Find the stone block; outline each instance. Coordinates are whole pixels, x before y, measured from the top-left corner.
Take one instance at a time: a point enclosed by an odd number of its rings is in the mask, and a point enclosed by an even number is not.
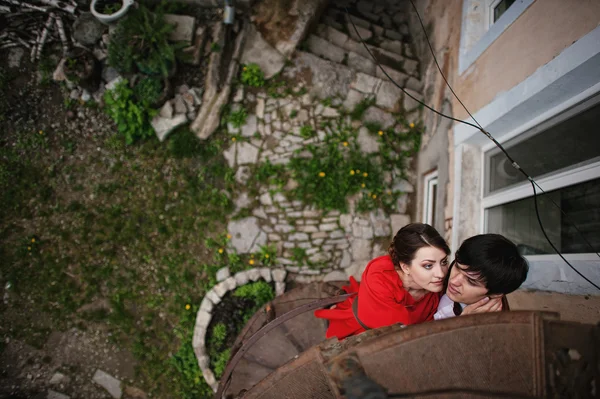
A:
[[[234,277],[236,283],[238,287],[246,284],[249,282],[249,278],[247,273],[246,271],[242,271],[235,274]]]
[[[187,116],[184,114],[182,114],[170,119],[164,118],[159,115],[156,116],[152,119],[151,124],[157,136],[161,142],[174,130],[178,127],[182,125],[187,122]]]
[[[382,82],[382,80],[367,74],[360,72],[358,72],[354,81],[352,83],[350,87],[360,92],[368,94],[373,94],[377,92],[377,90]]]
[[[392,232],[391,230],[392,235],[395,235],[401,228],[405,226],[411,222],[410,216],[409,215],[399,214],[391,214],[390,217],[391,226]]]
[[[271,270],[268,268],[261,268],[259,269],[261,277],[267,282],[271,282],[272,280]]]
[[[308,47],[312,53],[331,61],[338,63],[342,62],[345,56],[345,51],[341,48],[326,40],[318,36],[314,35],[310,35],[307,41]]]
[[[352,248],[352,256],[355,261],[359,260],[368,261],[371,255],[372,249],[372,244],[371,240],[367,239],[354,239],[351,246]]]
[[[247,273],[249,280],[254,282],[260,279],[261,277],[261,273],[259,269],[255,268],[249,270],[247,270]]]
[[[271,271],[271,272],[273,279],[276,282],[284,282],[287,274],[286,270],[282,269],[275,269]]]
[[[116,399],[120,399],[122,395],[121,381],[101,370],[97,369],[93,377],[93,381],[104,388],[112,397]]]
[[[216,276],[217,282],[220,282],[225,280],[230,277],[230,272],[229,267],[223,267],[217,271]]]
[[[371,59],[357,53],[351,50],[348,54],[347,65],[353,69],[360,72],[370,75],[375,75],[376,70],[377,66]]]
[[[174,29],[169,35],[169,40],[175,42],[185,42],[188,46],[192,44],[195,32],[195,21],[194,17],[184,15],[166,14],[165,13],[164,18],[166,23],[175,25]]]

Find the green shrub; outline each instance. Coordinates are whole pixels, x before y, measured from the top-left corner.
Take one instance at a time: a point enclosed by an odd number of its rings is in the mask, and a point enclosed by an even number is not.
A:
[[[258,282],[247,284],[237,288],[234,292],[234,296],[244,298],[252,299],[256,304],[255,308],[257,309],[261,307],[268,302],[274,299],[275,296],[272,287],[267,283],[263,281],[258,281]]]
[[[233,125],[233,127],[238,128],[245,124],[247,117],[247,113],[245,109],[243,108],[238,109],[240,110],[235,111],[231,111],[227,118],[227,121]]]
[[[203,154],[204,147],[208,147],[206,143],[202,143],[187,126],[178,129],[169,136],[168,146],[171,153],[175,158],[189,158]]]
[[[300,129],[300,133],[301,137],[305,139],[309,139],[315,136],[315,132],[316,133],[312,126],[308,125],[303,125]]]
[[[136,99],[140,102],[144,102],[148,104],[153,104],[157,102],[161,96],[163,91],[163,82],[159,79],[152,77],[144,77],[135,85],[134,90],[134,94]]]
[[[123,73],[133,72],[134,64],[143,73],[150,75],[156,75],[166,77],[176,61],[175,52],[177,48],[168,42],[168,36],[174,30],[174,25],[166,23],[164,16],[164,12],[160,7],[153,13],[143,6],[131,11],[127,17],[121,20],[111,38],[108,55],[109,63],[118,70]]]
[[[138,139],[150,137],[154,135],[154,131],[150,124],[150,120],[154,115],[156,111],[152,110],[146,102],[136,102],[133,91],[128,86],[127,79],[118,84],[114,90],[109,90],[105,92],[105,109],[107,113],[114,121],[117,125],[117,129],[125,138],[127,144],[131,144]]]
[[[231,349],[227,349],[223,351],[218,353],[215,360],[213,364],[215,376],[216,378],[220,378],[222,375],[226,367],[230,357],[231,353]]]
[[[252,63],[244,66],[242,70],[241,78],[242,84],[253,87],[260,87],[264,86],[265,82],[264,73],[257,64]]]
[[[367,98],[358,103],[350,113],[352,120],[361,120],[364,114],[369,107],[375,104],[375,99],[373,98]]]

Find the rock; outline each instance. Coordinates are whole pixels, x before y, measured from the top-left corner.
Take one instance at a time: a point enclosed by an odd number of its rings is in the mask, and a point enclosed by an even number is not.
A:
[[[105,87],[106,87],[106,90],[114,90],[117,86],[119,84],[124,80],[122,76],[119,76],[114,79],[108,82]]]
[[[313,96],[321,98],[334,97],[338,96],[345,98],[349,89],[349,85],[355,73],[346,66],[337,63],[333,63],[307,52],[298,51],[293,61],[295,66],[284,69],[284,75],[291,78],[295,77],[300,79],[306,84]],[[306,73],[301,72],[306,71]]]
[[[227,162],[229,167],[232,168],[235,166],[235,160],[237,147],[237,143],[234,143],[236,144],[230,146],[228,149],[223,152],[223,154]]]
[[[90,101],[92,97],[88,90],[83,89],[81,96],[81,100],[84,102],[86,102]]]
[[[418,68],[418,62],[415,60],[406,59],[403,64],[403,68],[407,74],[415,76],[418,75],[417,66]]]
[[[393,115],[380,109],[375,106],[370,106],[366,111],[363,116],[363,121],[368,122],[373,122],[381,124],[383,129],[387,129],[395,124],[395,119]]]
[[[394,40],[402,41],[403,39],[403,35],[400,33],[390,29],[386,29],[384,35],[388,38]]]
[[[49,384],[54,385],[61,383],[64,380],[65,376],[65,375],[59,372],[56,372],[51,378],[49,382]]]
[[[107,27],[100,22],[90,13],[84,11],[77,19],[73,25],[73,37],[79,42],[87,46],[91,46],[101,39]]]
[[[241,143],[240,141],[237,146],[238,150],[237,151],[237,163],[240,165],[248,164],[252,164],[257,162],[259,150],[251,144],[245,142]]]
[[[284,269],[273,269],[271,272],[272,277],[274,282],[284,282],[287,274],[287,271]]]
[[[399,191],[403,193],[410,193],[414,192],[414,188],[412,184],[405,180],[401,179],[401,180],[396,181],[392,189],[395,191]]]
[[[364,260],[360,261],[358,261],[352,262],[350,266],[345,269],[346,275],[347,273],[348,278],[351,276],[355,278],[357,281],[361,281],[363,272],[366,268],[368,261]]]
[[[386,50],[393,52],[397,54],[402,54],[403,47],[403,43],[401,41],[397,40],[384,40],[380,43],[380,47]]]
[[[379,144],[377,140],[374,136],[370,134],[369,130],[363,126],[359,130],[357,141],[362,152],[366,154],[376,153],[379,152]]]
[[[263,194],[262,194],[259,199],[262,205],[269,206],[273,204],[270,194],[268,192]]]
[[[70,396],[54,391],[49,389],[46,397],[48,399],[70,399]]]
[[[228,224],[228,232],[232,235],[231,244],[238,253],[242,254],[257,251],[260,247],[267,244],[267,235],[261,230],[256,217],[248,217],[237,220],[231,220]]]
[[[152,119],[151,124],[156,133],[157,136],[161,142],[166,138],[168,134],[181,125],[187,123],[187,118],[185,114],[180,114],[171,119],[164,118],[159,115],[156,116]]]
[[[70,93],[69,98],[72,100],[78,100],[80,97],[80,93],[78,89],[73,89]]]
[[[234,275],[234,278],[238,287],[246,284],[249,282],[249,278],[247,272],[245,271],[241,271],[243,272],[239,272]]]
[[[242,86],[238,87],[235,94],[233,98],[233,102],[238,103],[243,101],[244,95],[244,88],[245,87]]]
[[[356,90],[368,94],[372,94],[376,93],[378,89],[382,82],[382,80],[367,74],[361,72],[357,72],[356,78],[354,82],[352,82],[351,87]]]
[[[68,80],[66,78],[66,76],[64,70],[64,65],[66,61],[65,57],[64,59],[61,59],[53,73],[53,80],[59,82]]]
[[[175,98],[173,102],[175,114],[184,114],[188,112],[188,110],[185,102],[182,96],[178,94]]]
[[[368,261],[371,255],[372,248],[371,247],[371,240],[367,239],[354,239],[351,245],[352,252],[352,256],[354,260],[366,260]]]
[[[9,68],[19,68],[21,64],[21,61],[25,52],[24,49],[20,48],[21,47],[17,47],[15,48],[11,48],[8,54],[8,64]]]
[[[377,69],[376,65],[372,60],[354,52],[353,50],[348,53],[347,65],[351,68],[357,71],[367,74],[371,75],[375,75]]]
[[[163,106],[160,111],[159,113],[160,117],[168,119],[171,119],[173,116],[173,109],[172,105],[170,101],[167,101]]]
[[[321,116],[326,117],[338,117],[339,115],[339,111],[338,113],[337,109],[329,107],[325,107],[325,108],[323,111]]]
[[[308,234],[300,232],[292,234],[287,238],[291,241],[307,241],[309,238]]]
[[[307,41],[308,47],[311,53],[315,54],[321,57],[337,63],[342,63],[345,57],[345,51],[341,48],[326,40],[318,36],[314,35],[310,35]]]
[[[113,398],[118,399],[122,397],[121,381],[99,369],[97,369],[93,377],[93,381],[108,391],[108,392]]]
[[[237,212],[241,209],[248,207],[251,203],[251,201],[248,196],[247,192],[242,192],[242,193],[238,195],[235,201],[236,209]]]
[[[93,54],[98,61],[104,61],[108,56],[107,50],[106,52],[105,50],[98,48],[94,48],[93,53]]]
[[[319,36],[328,40],[328,41],[341,48],[344,48],[344,44],[348,41],[348,36],[339,30],[326,25],[322,24],[318,26],[317,32]]]
[[[353,224],[352,229],[352,233],[354,237],[368,239],[372,239],[373,237],[373,230],[371,226],[362,226],[355,224]]]
[[[241,131],[242,136],[247,137],[251,137],[256,133],[258,129],[257,124],[257,119],[256,115],[252,114],[251,114],[247,116],[245,124],[242,126]]]
[[[245,47],[240,61],[245,64],[254,63],[259,65],[267,80],[276,74],[281,71],[285,63],[285,57],[268,43],[256,29],[253,24],[250,24],[245,42]]]
[[[399,103],[403,93],[402,90],[392,83],[388,81],[384,81],[379,88],[376,97],[376,105],[381,108],[389,110],[392,112],[396,112],[400,111]]]
[[[254,269],[247,270],[247,273],[249,280],[254,282],[258,280],[261,276],[260,270],[256,268],[252,268]]]
[[[257,101],[256,108],[255,113],[256,111],[256,116],[260,119],[264,119],[265,107],[265,100],[261,98],[260,97]]]
[[[275,285],[275,294],[276,296],[280,296],[284,294],[285,292],[286,284],[283,282],[276,282]]]
[[[347,277],[345,272],[339,270],[335,270],[327,274],[323,279],[324,282],[339,281],[347,281]]]
[[[169,40],[175,42],[183,42],[189,46],[192,42],[194,36],[195,30],[195,19],[190,16],[183,15],[165,14],[164,17],[166,23],[175,25],[175,29],[169,34]]]
[[[268,268],[260,268],[259,270],[262,278],[266,281],[264,282],[270,282],[272,281],[272,277],[271,270]]]
[[[337,229],[338,225],[335,223],[324,223],[319,226],[319,230],[323,232],[332,231]],[[313,234],[313,238],[325,238],[323,237],[315,237]]]
[[[405,83],[408,78],[408,75],[394,69],[390,68],[385,68],[385,71],[390,78],[395,82],[402,87],[404,87]],[[382,72],[380,68],[377,68],[376,71],[375,76],[384,81],[389,81],[389,78]]]
[[[350,89],[346,98],[343,104],[343,106],[346,110],[351,111],[364,99],[365,95],[353,89]]]
[[[147,396],[145,392],[138,388],[130,386],[125,386],[124,390],[127,396],[132,398],[135,399],[147,399]]]
[[[346,268],[350,266],[351,262],[351,257],[350,253],[346,250],[347,251],[343,251],[342,258],[340,263],[340,267],[342,268]]]
[[[212,316],[211,314],[203,310],[199,310],[197,314],[195,326],[204,329],[209,326]],[[214,287],[215,291],[222,298],[228,291],[224,281],[218,284]]]
[[[239,166],[235,174],[235,178],[238,183],[242,184],[246,184],[249,180],[251,176],[251,171],[249,167],[245,166]]]
[[[391,216],[390,214],[391,229],[392,235],[394,235],[403,227],[410,223],[410,217],[409,215],[397,214],[392,214]]]
[[[347,23],[347,29],[351,38],[355,40],[360,41],[362,37],[363,42],[364,41],[368,41],[373,35],[374,34],[370,30],[365,28],[358,25],[354,25],[356,26],[356,30],[355,30],[354,26],[350,23]],[[358,31],[358,35],[357,32],[355,31]]]
[[[371,211],[370,215],[371,223],[373,227],[373,233],[375,237],[388,237],[391,235],[390,222],[388,218],[385,213],[381,210]]]
[[[416,92],[422,92],[423,88],[423,83],[419,80],[416,78],[411,76],[406,83],[405,89],[406,88],[412,90]]]
[[[189,92],[193,97],[195,106],[198,106],[202,104],[202,101],[203,89],[194,87],[189,90]]]
[[[216,276],[217,282],[220,282],[225,280],[231,276],[230,273],[229,267],[223,267],[217,271]]]

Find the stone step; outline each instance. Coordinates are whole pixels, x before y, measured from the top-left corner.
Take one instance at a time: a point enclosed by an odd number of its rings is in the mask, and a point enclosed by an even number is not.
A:
[[[323,24],[319,24],[314,35],[309,36],[308,43],[310,51],[332,61],[340,63],[345,60],[348,66],[365,73],[376,76],[376,65],[371,55],[363,44],[354,40],[344,33],[330,26]],[[418,62],[400,55],[389,50],[375,46],[367,45],[370,51],[382,65],[387,66],[386,71],[393,70],[389,75],[402,86],[410,74],[415,78],[411,83],[411,89],[420,91],[421,84],[418,80]],[[315,35],[324,40],[312,39]]]
[[[363,40],[373,42],[376,44],[386,40],[394,40],[402,42],[406,44],[410,43],[410,39],[407,22],[405,22],[406,16],[402,13],[402,18],[398,17],[393,18],[399,23],[392,23],[392,27],[384,27],[380,22],[367,20],[364,16],[356,15],[355,11],[350,10],[349,17],[345,10],[332,7],[329,8],[322,21],[323,22],[337,29],[348,33],[353,39],[358,40],[354,27],[351,22],[352,21],[359,31]],[[371,34],[366,33],[367,29]]]
[[[355,70],[346,65],[327,60],[309,52],[297,51],[294,61],[295,67],[289,69],[290,73],[310,69],[311,92],[320,98],[333,97],[340,97],[346,100],[342,103],[346,109],[351,110],[362,100],[369,97],[375,98],[376,106],[387,112],[395,112],[403,109],[410,112],[417,108],[417,104],[407,96],[404,96],[402,91],[385,77],[381,78]],[[412,78],[388,68],[390,76],[396,74],[395,79],[402,86],[403,78],[407,83]],[[421,100],[422,94],[407,87],[406,90],[413,95]]]

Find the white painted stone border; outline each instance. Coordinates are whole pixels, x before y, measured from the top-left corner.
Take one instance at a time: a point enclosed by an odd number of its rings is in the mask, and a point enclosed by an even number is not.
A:
[[[257,281],[262,278],[266,282],[274,281],[276,294],[278,296],[282,295],[285,291],[286,284],[285,279],[288,272],[284,269],[272,269],[265,267],[261,268],[255,268],[236,273],[234,276],[230,276],[229,268],[222,268],[217,272],[217,276],[225,278],[207,292],[202,301],[196,317],[192,344],[198,363],[204,378],[208,385],[216,392],[218,385],[214,372],[209,368],[209,358],[205,344],[205,339],[208,327],[212,318],[212,310],[228,292],[248,283]]]

